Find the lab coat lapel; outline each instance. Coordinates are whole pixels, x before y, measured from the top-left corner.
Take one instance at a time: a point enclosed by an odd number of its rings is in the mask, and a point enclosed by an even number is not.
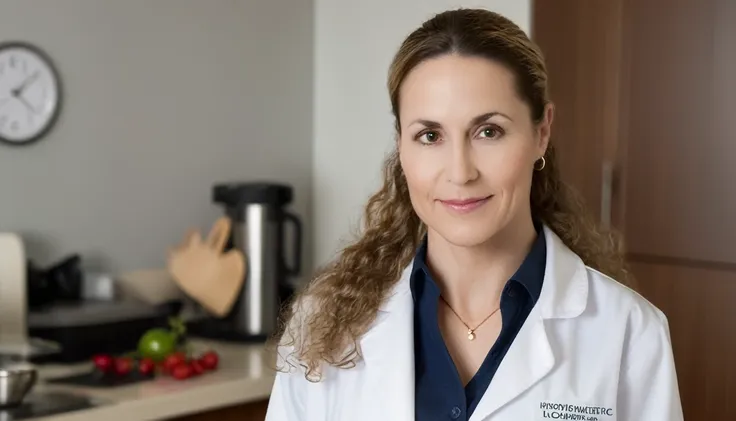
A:
[[[483,396],[470,421],[481,420],[490,415],[531,387],[551,371],[555,363],[555,359],[545,331],[544,322],[540,315],[538,310],[533,310],[526,322],[518,334],[504,358],[487,390]]]
[[[410,292],[409,281],[412,263],[403,272],[400,279],[378,314],[376,322],[362,340],[361,347],[366,376],[362,386],[364,396],[371,396],[366,401],[367,405],[359,415],[361,420],[372,420],[389,418],[400,420],[413,420],[415,394],[413,312],[413,300]]]
[[[555,356],[545,329],[545,319],[577,317],[584,311],[587,302],[588,284],[585,266],[578,256],[568,249],[555,233],[545,226],[545,238],[547,249],[545,276],[540,297],[505,356],[488,388],[471,417],[472,421],[485,419],[502,407],[521,395],[547,375],[555,366]]]

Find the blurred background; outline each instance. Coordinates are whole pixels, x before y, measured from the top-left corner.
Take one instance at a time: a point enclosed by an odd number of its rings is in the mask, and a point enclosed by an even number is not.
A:
[[[551,96],[557,107],[553,130],[564,178],[582,192],[593,216],[623,232],[639,292],[665,312],[669,320],[686,420],[736,419],[736,248],[736,209],[733,120],[736,110],[736,2],[731,0],[491,0],[468,2],[441,0],[1,0],[0,5],[0,234],[0,360],[6,365],[32,361],[34,380],[21,382],[22,399],[0,405],[0,412],[10,419],[68,420],[123,419],[262,419],[271,380],[261,339],[273,329],[274,307],[335,254],[356,229],[365,200],[379,186],[381,162],[392,146],[393,126],[386,86],[388,64],[404,36],[432,14],[458,6],[485,7],[510,17],[542,47],[548,64]],[[152,354],[155,375],[141,368],[147,355],[143,338],[157,328],[160,340],[174,339],[186,362],[169,364]],[[207,266],[223,250],[235,250],[247,266],[239,270],[236,263],[218,273],[194,274],[187,268]],[[217,237],[221,216],[232,218],[217,252],[187,240],[190,229]],[[235,279],[212,296],[207,278]],[[194,360],[211,365],[213,352],[220,361],[199,374]],[[171,318],[184,323],[187,333],[178,335]],[[278,296],[263,291],[278,284]]]

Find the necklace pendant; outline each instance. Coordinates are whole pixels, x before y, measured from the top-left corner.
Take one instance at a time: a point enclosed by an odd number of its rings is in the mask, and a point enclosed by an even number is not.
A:
[[[473,341],[475,338],[475,334],[473,330],[471,329],[469,329],[468,332],[468,340]]]

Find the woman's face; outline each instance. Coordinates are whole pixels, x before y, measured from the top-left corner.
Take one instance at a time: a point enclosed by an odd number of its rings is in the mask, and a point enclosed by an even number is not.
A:
[[[533,124],[529,108],[516,91],[514,75],[506,67],[482,58],[448,55],[423,62],[411,71],[401,86],[399,109],[400,122],[399,153],[414,209],[433,235],[438,234],[450,243],[460,246],[472,246],[484,243],[506,227],[530,221],[530,191],[535,162],[544,155],[548,143],[552,116],[551,106],[546,109],[543,121],[539,124]]]

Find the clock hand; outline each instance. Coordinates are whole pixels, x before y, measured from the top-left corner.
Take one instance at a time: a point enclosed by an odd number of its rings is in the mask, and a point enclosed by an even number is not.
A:
[[[28,86],[36,80],[39,76],[39,71],[37,71],[27,78],[17,87],[11,91],[12,95],[16,97],[19,97]]]
[[[39,112],[38,111],[34,109],[32,105],[24,98],[21,96],[17,96],[16,99],[17,99],[22,103],[23,103],[25,107],[29,109],[32,113],[36,114]]]

